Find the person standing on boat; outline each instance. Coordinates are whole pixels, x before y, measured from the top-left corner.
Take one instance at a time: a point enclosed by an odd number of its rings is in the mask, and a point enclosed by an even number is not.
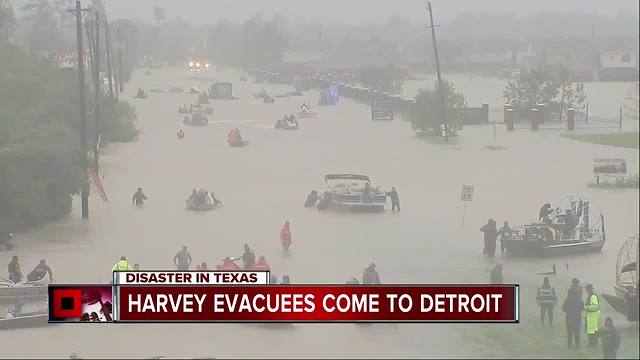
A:
[[[13,256],[11,261],[8,265],[8,269],[9,279],[14,283],[18,283],[22,281],[23,275],[21,271],[20,265],[19,263],[18,256]]]
[[[173,259],[174,265],[176,266],[177,270],[188,270],[192,262],[192,258],[190,254],[187,250],[187,246],[186,245],[182,247],[182,250],[177,253],[176,254]]]
[[[362,192],[362,197],[361,195],[362,202],[366,203],[370,203],[371,201],[371,192],[370,185],[369,183],[365,183]]]
[[[141,187],[139,187],[132,197],[132,202],[136,205],[143,205],[145,200],[147,200],[147,198],[145,194],[143,192]]]
[[[256,257],[254,251],[247,245],[249,244],[244,244],[243,250],[244,250],[243,254],[242,254],[241,258],[243,262],[243,268],[244,270],[248,270],[252,269],[255,263]]]
[[[392,211],[400,211],[400,202],[398,193],[395,188],[396,187],[392,187],[391,191],[387,192],[386,195],[390,198],[392,206]]]
[[[582,298],[582,288],[579,284],[579,280],[574,278],[568,291],[567,296],[562,306],[562,310],[566,315],[565,321],[568,338],[568,347],[571,348],[574,343],[576,347],[580,347],[580,339],[581,323],[582,319],[581,315],[584,310],[584,304]]]
[[[551,204],[549,203],[545,203],[541,208],[539,212],[539,222],[544,223],[549,223],[551,222],[550,215],[554,212],[551,208]]]
[[[578,225],[579,221],[578,217],[572,213],[573,212],[569,209],[565,210],[565,215],[564,220],[565,224],[564,235],[565,239],[571,239],[575,238],[575,234],[577,225]]]
[[[550,327],[553,323],[553,314],[555,305],[557,301],[557,297],[554,288],[550,284],[549,278],[545,276],[542,284],[538,289],[536,300],[540,308],[540,320],[542,325],[544,325],[545,312],[548,316],[548,320]]]
[[[364,271],[362,284],[373,284],[377,285],[381,284],[380,278],[379,275],[375,269],[376,266],[375,263],[371,263]]]
[[[498,232],[495,220],[489,218],[488,223],[481,227],[480,231],[484,233],[484,247],[483,254],[491,258],[495,258],[495,254]]]
[[[280,238],[281,244],[284,251],[288,251],[292,242],[292,233],[290,229],[290,222],[286,221],[284,224],[283,228],[281,229]]]
[[[588,338],[588,344],[590,347],[597,346],[598,340],[597,334],[598,330],[599,320],[599,313],[600,315],[598,297],[595,293],[592,285],[588,284],[585,288],[587,292],[587,300],[585,305],[586,317],[586,330]]]
[[[598,331],[598,337],[602,338],[603,350],[604,359],[616,359],[621,340],[620,335],[618,331],[615,327],[613,321],[611,317],[606,317],[604,324],[604,328]]]

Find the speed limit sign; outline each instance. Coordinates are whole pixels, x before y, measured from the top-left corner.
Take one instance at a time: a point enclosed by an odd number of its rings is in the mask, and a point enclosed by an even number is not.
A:
[[[468,202],[473,200],[473,195],[474,187],[469,185],[462,185],[461,195],[461,199],[462,201],[466,201]]]

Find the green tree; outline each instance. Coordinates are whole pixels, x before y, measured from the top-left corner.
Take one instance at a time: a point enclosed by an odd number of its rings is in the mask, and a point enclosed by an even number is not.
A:
[[[387,68],[374,68],[376,67],[361,69],[359,76],[359,80],[362,86],[376,90],[396,94],[401,92],[404,81],[404,77],[406,76],[405,72],[396,69],[390,64]]]
[[[55,219],[67,214],[71,210],[72,198],[87,181],[85,169],[87,163],[80,150],[79,130],[80,126],[77,99],[77,79],[75,71],[66,71],[55,68],[49,61],[28,55],[14,45],[0,42],[0,134],[0,228],[17,230]],[[135,112],[128,103],[105,97],[102,109],[102,121],[103,141],[131,141],[137,137],[138,131],[134,124]],[[87,139],[89,144],[93,143],[94,138],[90,130]]]
[[[17,27],[17,22],[14,13],[13,8],[9,0],[0,0],[0,42],[5,42],[9,40],[15,31]]]
[[[26,43],[27,47],[31,53],[36,54],[48,53],[56,51],[60,47],[61,41],[58,26],[58,22],[55,16],[55,10],[49,0],[30,0],[21,8],[25,14],[21,23],[25,25],[26,37]]]
[[[70,97],[71,89],[66,87],[67,81],[65,73],[54,68],[48,62],[28,56],[13,45],[0,45],[0,106],[3,110],[0,114],[0,168],[3,172],[0,181],[0,228],[20,229],[63,216],[71,209],[71,198],[86,181],[76,125],[78,116],[71,111],[77,108]]]
[[[442,113],[437,81],[434,85],[434,90],[430,89],[421,89],[415,99],[415,103],[411,105],[408,111],[408,118],[412,125],[413,129],[417,134],[433,136],[441,136]],[[443,81],[442,85],[443,89],[446,117],[448,125],[448,131],[449,135],[456,135],[456,132],[462,122],[465,111],[466,101],[462,93],[457,92],[452,82],[447,81]]]
[[[581,111],[584,107],[586,97],[583,84],[578,83],[574,84],[572,75],[566,68],[560,67],[555,67],[542,70],[535,70],[521,74],[518,79],[510,80],[503,91],[503,95],[509,104],[513,106],[517,111],[527,111],[535,107],[539,104],[544,104],[547,113],[556,118],[564,118],[567,109],[572,108]]]

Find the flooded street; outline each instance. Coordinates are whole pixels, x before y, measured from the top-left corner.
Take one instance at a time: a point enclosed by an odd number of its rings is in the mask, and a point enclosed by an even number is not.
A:
[[[582,143],[561,137],[558,131],[507,131],[499,125],[496,141],[506,150],[487,150],[494,140],[491,126],[468,126],[451,145],[435,145],[413,136],[407,121],[371,122],[369,107],[344,98],[334,107],[315,107],[317,118],[300,119],[300,131],[275,131],[272,124],[285,114],[297,113],[301,102],[317,103],[318,93],[310,90],[302,97],[276,98],[276,104],[265,104],[251,95],[264,89],[273,96],[293,90],[288,86],[237,82],[241,74],[230,70],[193,73],[181,68],[155,69],[150,77],[136,71],[123,97],[136,106],[141,134],[139,142],[109,145],[100,159],[109,202],[102,202],[96,192],[90,198],[91,220],[81,221],[77,204],[71,217],[18,235],[15,249],[26,269],[44,257],[52,267],[56,283],[108,283],[113,265],[122,254],[145,269],[171,269],[173,254],[187,244],[196,263],[206,261],[212,269],[224,256],[239,256],[245,243],[253,247],[257,256],[264,255],[279,278],[285,273],[297,284],[343,283],[351,277],[361,277],[364,266],[375,261],[383,283],[487,283],[492,264],[482,256],[482,235],[479,229],[488,218],[518,224],[535,221],[541,204],[558,200],[563,194],[580,193],[593,200],[605,213],[608,239],[602,253],[547,259],[503,258],[505,282],[521,284],[521,323],[515,326],[498,324],[478,326],[431,324],[357,326],[349,324],[297,325],[276,329],[236,324],[66,325],[1,333],[4,357],[66,357],[72,350],[84,357],[147,357],[161,355],[176,357],[420,357],[601,357],[601,349],[567,350],[562,312],[556,307],[556,324],[548,331],[541,331],[534,294],[542,277],[535,275],[557,264],[560,274],[551,280],[562,301],[572,277],[594,284],[596,292],[612,293],[617,252],[627,238],[638,232],[638,189],[590,189],[593,157],[627,157],[630,175],[638,172],[638,150]],[[330,173],[359,173],[371,176],[375,184],[386,190],[395,186],[402,202],[401,213],[357,214],[322,212],[302,207],[309,190],[324,190],[324,175]],[[208,127],[185,127],[185,139],[175,138],[184,116],[177,113],[178,106],[195,102],[197,95],[152,93],[147,100],[132,100],[137,89],[199,86],[202,90],[215,81],[233,81],[236,100],[215,100]],[[455,83],[473,107],[485,102],[498,105],[503,80],[493,87],[475,78]],[[622,334],[621,357],[638,357],[638,333],[605,303],[600,317],[612,316]],[[194,188],[207,188],[225,204],[220,210],[200,213],[185,211],[185,200]],[[278,232],[286,219],[292,223],[293,241],[291,254],[282,255]],[[230,127],[238,127],[251,144],[242,148],[230,148],[225,140]],[[462,184],[475,185],[474,199],[467,207],[464,227],[460,189]],[[149,199],[142,209],[131,205],[131,194],[141,186]],[[7,264],[12,253],[1,252],[0,263]],[[46,338],[48,346],[33,346],[36,340]],[[611,103],[612,116],[620,103]],[[604,105],[593,106],[604,114]]]

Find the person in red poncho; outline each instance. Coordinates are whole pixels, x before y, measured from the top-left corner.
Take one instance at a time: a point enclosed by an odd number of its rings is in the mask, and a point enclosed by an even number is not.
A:
[[[284,251],[288,251],[290,246],[292,243],[292,234],[290,228],[290,222],[286,221],[281,231],[280,236],[281,243]]]
[[[260,256],[259,260],[255,263],[253,269],[256,270],[271,270],[270,266],[266,261],[264,256]]]

